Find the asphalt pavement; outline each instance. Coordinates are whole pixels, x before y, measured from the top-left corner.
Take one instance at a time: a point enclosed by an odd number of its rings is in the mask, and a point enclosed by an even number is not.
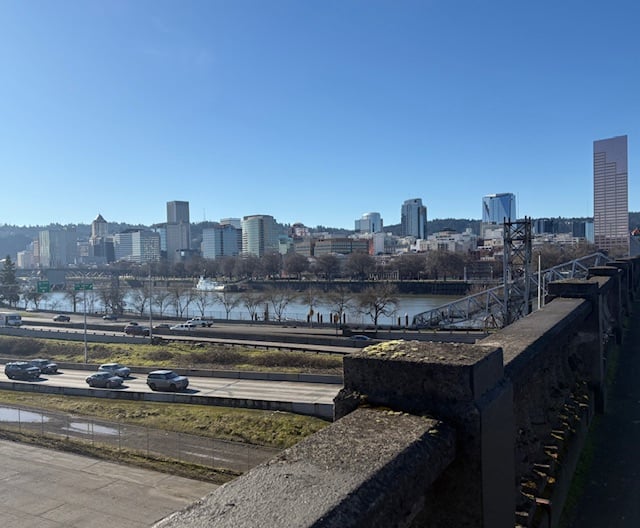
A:
[[[60,452],[8,441],[0,441],[0,453],[2,457],[0,468],[0,526],[11,528],[140,528],[152,526],[155,522],[203,497],[215,489],[216,485],[134,467],[112,463],[64,452]]]
[[[593,460],[586,476],[586,483],[570,528],[640,528],[640,301],[633,305],[633,311],[619,355],[615,378],[609,390],[606,414],[596,418],[591,432],[594,448]]]

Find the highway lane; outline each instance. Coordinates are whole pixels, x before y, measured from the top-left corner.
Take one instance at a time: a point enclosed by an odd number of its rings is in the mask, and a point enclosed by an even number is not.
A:
[[[257,326],[249,324],[223,323],[217,323],[211,328],[196,328],[190,331],[171,331],[167,329],[155,329],[152,334],[163,339],[182,341],[195,341],[254,347],[259,348],[286,349],[322,353],[339,354],[344,355],[356,350],[352,340],[335,336],[335,330],[324,328],[299,328],[264,325]],[[77,334],[84,333],[81,317],[74,317],[70,323],[59,323],[54,325],[49,318],[37,317],[23,318],[25,324],[24,328],[55,333],[66,332]],[[101,335],[124,336],[123,330],[128,321],[117,322],[107,321],[93,317],[87,319],[87,326],[100,325],[100,330],[87,328],[87,335]],[[315,344],[307,343],[308,338],[319,337],[337,339],[344,344],[339,345]],[[285,341],[279,340],[285,336],[295,339]],[[225,337],[216,336],[216,332],[223,332]],[[148,338],[137,336],[142,342]],[[145,326],[145,321],[140,320],[139,324]]]
[[[189,387],[185,392],[202,396],[287,402],[311,404],[332,404],[335,397],[342,386],[337,384],[241,379],[189,376]],[[82,370],[64,369],[58,375],[42,375],[40,380],[20,382],[23,383],[42,383],[56,386],[88,388],[85,379],[92,371]],[[153,392],[146,384],[146,375],[133,373],[131,377],[125,380],[123,389],[112,389],[119,390],[142,392]],[[180,373],[179,368],[175,371]]]

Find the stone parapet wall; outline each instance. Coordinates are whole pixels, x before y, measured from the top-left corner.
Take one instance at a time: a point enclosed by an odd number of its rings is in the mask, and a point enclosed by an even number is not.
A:
[[[476,344],[393,341],[373,345],[344,358],[344,387],[335,400],[335,423],[220,489],[198,503],[156,525],[163,528],[216,526],[223,527],[285,526],[290,527],[411,527],[499,528],[557,526],[573,471],[594,413],[603,411],[606,405],[605,367],[610,348],[622,338],[623,321],[640,286],[640,259],[626,259],[619,264],[592,269],[588,280],[569,280],[551,284],[546,306]]]
[[[223,486],[199,502],[157,523],[156,528],[211,527],[222,528],[307,527],[343,528],[347,527],[386,528],[393,526],[406,526],[421,509],[430,484],[438,478],[455,457],[455,434],[453,429],[436,420],[383,409],[361,408],[316,434],[282,453],[272,460],[255,468],[244,476]]]

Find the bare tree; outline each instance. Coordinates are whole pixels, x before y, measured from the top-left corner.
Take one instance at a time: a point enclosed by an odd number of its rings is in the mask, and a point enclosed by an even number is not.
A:
[[[308,259],[304,255],[297,253],[290,253],[284,257],[284,270],[288,273],[286,274],[292,275],[299,279],[301,278],[302,273],[308,271],[309,267],[309,263]]]
[[[170,285],[168,289],[170,304],[175,308],[177,317],[183,317],[186,310],[193,300],[193,289],[178,283]]]
[[[324,295],[324,300],[330,308],[338,317],[339,322],[344,320],[345,314],[351,310],[353,301],[353,294],[347,286],[343,285],[338,286],[333,288]]]
[[[69,300],[72,305],[72,310],[74,313],[77,312],[77,306],[79,302],[81,302],[83,295],[84,291],[75,290],[75,288],[67,288],[64,293],[65,298]]]
[[[237,266],[237,262],[239,259],[239,257],[234,257],[226,256],[219,259],[215,259],[220,261],[219,264],[219,270],[223,276],[230,279],[234,277]]]
[[[275,317],[278,322],[282,321],[287,306],[296,298],[297,294],[293,290],[286,288],[270,288],[265,293],[265,299],[272,306]]]
[[[380,316],[385,316],[389,317],[393,315],[397,312],[398,304],[397,289],[392,285],[388,283],[379,283],[374,286],[364,289],[358,296],[358,311],[363,314],[369,316],[376,327]]]
[[[132,307],[141,317],[144,313],[145,307],[150,304],[149,291],[148,287],[141,287],[139,288],[135,288],[130,290],[129,297]]]
[[[425,270],[430,278],[437,280],[443,280],[461,278],[464,274],[464,269],[467,263],[466,255],[461,254],[444,250],[438,250],[434,251],[430,251],[426,253]]]
[[[124,298],[125,296],[124,289],[121,285],[118,277],[114,275],[109,285],[98,290],[98,295],[106,311],[109,312],[120,315],[124,312],[125,304]]]
[[[281,273],[283,266],[282,256],[278,253],[274,252],[269,252],[271,253],[267,253],[261,257],[261,266],[264,273],[267,277],[272,278],[279,277]]]
[[[260,259],[254,255],[245,255],[241,257],[236,259],[236,266],[234,272],[236,276],[246,278],[251,278],[257,275],[260,269]]]
[[[216,302],[216,298],[212,296],[211,292],[203,290],[196,289],[193,293],[193,301],[197,307],[199,312],[202,317],[204,317],[207,306],[215,302]]]
[[[317,275],[326,279],[327,280],[331,280],[340,275],[340,260],[334,254],[325,254],[320,256],[316,259],[314,268]]]
[[[322,296],[322,292],[318,288],[312,287],[308,287],[300,294],[300,298],[308,308],[307,317],[307,321],[311,324],[313,324],[313,316],[316,308],[320,302]]]
[[[23,294],[23,298],[25,302],[25,310],[27,307],[28,302],[31,302],[36,310],[38,310],[40,302],[46,297],[43,294],[36,291],[28,291]]]
[[[401,280],[419,279],[422,271],[424,270],[426,262],[426,257],[424,254],[406,253],[393,259],[389,266],[398,271],[400,281]]]
[[[236,293],[225,290],[218,293],[216,297],[216,301],[222,305],[225,311],[226,315],[226,319],[229,320],[230,315],[231,311],[239,305],[241,301],[241,297]]]
[[[169,292],[163,289],[158,291],[153,294],[153,304],[158,307],[158,311],[161,318],[162,317],[167,306],[169,304],[170,298]]]
[[[244,291],[239,295],[240,302],[244,305],[248,312],[251,320],[256,320],[257,318],[258,310],[260,306],[264,301],[263,295],[255,292],[248,291]]]
[[[375,269],[375,259],[367,253],[361,251],[359,252],[352,253],[347,257],[346,268],[347,272],[354,278],[361,280],[366,280]]]

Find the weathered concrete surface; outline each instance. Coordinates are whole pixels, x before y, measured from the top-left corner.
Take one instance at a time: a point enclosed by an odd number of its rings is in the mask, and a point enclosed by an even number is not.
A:
[[[56,451],[3,440],[0,444],[2,459],[0,466],[0,526],[7,528],[25,528],[30,527],[49,528],[145,528],[174,511],[209,493],[216,488],[216,484],[206,483],[69,453]]]
[[[455,453],[455,437],[452,429],[435,420],[386,410],[361,408],[283,453],[271,461],[252,470],[246,475],[225,485],[201,501],[157,524],[155,528],[201,528],[215,526],[219,528],[308,527],[346,528],[350,527],[383,528],[407,526],[423,503],[428,487],[452,461]]]
[[[504,378],[502,350],[494,346],[394,341],[371,346],[344,359],[345,386],[335,399],[336,419],[360,404],[378,405],[416,414],[427,414],[444,421],[455,429],[458,437],[457,458],[431,490],[425,505],[416,522],[416,526],[446,526],[453,522],[457,528],[485,526],[495,528],[513,526],[515,521],[515,497],[513,457],[504,457],[505,453],[512,453],[514,448],[513,394],[510,382]]]

